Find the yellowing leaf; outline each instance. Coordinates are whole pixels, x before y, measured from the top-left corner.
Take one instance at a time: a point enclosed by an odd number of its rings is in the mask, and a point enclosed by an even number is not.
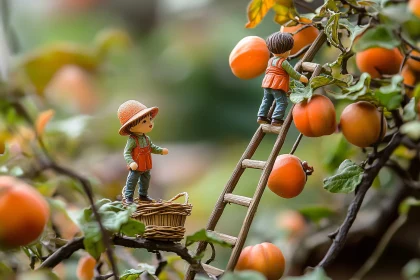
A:
[[[73,44],[57,44],[40,50],[25,57],[18,68],[24,76],[33,87],[38,95],[43,96],[46,87],[52,78],[59,69],[68,64],[77,65],[82,68],[89,71],[93,71],[98,67],[99,62],[95,56],[93,51]]]
[[[124,50],[133,44],[129,35],[126,31],[119,29],[105,29],[98,34],[95,38],[96,50],[97,56],[101,59],[105,57],[111,50],[115,49],[119,49]]]
[[[247,28],[253,28],[260,23],[267,13],[269,9],[270,9],[274,6],[275,2],[275,0],[252,0],[249,4],[247,9],[248,21],[248,23],[244,26]]]
[[[51,110],[44,111],[39,114],[36,120],[36,131],[38,135],[42,135],[48,122],[50,121],[53,116],[54,116],[55,112],[54,110],[50,109]]]
[[[292,0],[277,0],[275,6],[274,4],[273,9],[276,15],[275,14],[274,20],[281,25],[285,24],[291,20],[299,20],[299,16],[295,8]]]
[[[252,0],[248,6],[247,12],[248,18],[248,23],[246,24],[246,28],[253,28],[260,23],[267,13],[271,7],[275,13],[274,21],[282,25],[292,20],[301,20],[295,8],[292,0]]]

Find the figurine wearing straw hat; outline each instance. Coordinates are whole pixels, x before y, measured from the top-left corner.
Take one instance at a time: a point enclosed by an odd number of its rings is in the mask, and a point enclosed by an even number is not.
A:
[[[126,184],[123,190],[123,196],[127,204],[132,204],[134,193],[137,183],[139,184],[139,201],[154,201],[148,194],[148,190],[151,176],[150,171],[152,168],[152,160],[151,153],[166,155],[168,154],[168,149],[157,146],[152,143],[150,137],[146,136],[154,127],[154,119],[158,112],[158,108],[154,107],[148,108],[140,102],[134,100],[130,100],[123,103],[118,110],[118,117],[121,124],[119,134],[123,136],[129,135],[124,151],[124,155],[129,171]]]

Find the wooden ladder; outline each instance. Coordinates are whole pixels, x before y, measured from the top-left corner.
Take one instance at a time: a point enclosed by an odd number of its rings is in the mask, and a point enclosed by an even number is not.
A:
[[[207,225],[206,230],[214,234],[226,242],[230,244],[233,249],[225,271],[232,271],[235,267],[247,237],[252,222],[264,191],[275,161],[285,140],[288,131],[292,121],[292,115],[293,105],[288,114],[282,127],[276,127],[269,124],[263,124],[259,126],[242,156],[236,166],[230,178],[218,199]],[[214,231],[227,203],[231,203],[243,206],[248,208],[244,221],[238,236],[236,237]],[[255,192],[252,198],[237,195],[232,193],[246,168],[261,169],[262,173]],[[319,75],[322,69],[321,65],[303,61],[308,61],[312,60],[315,54],[325,41],[325,34],[322,32],[309,49],[301,61],[296,64],[295,69],[308,72],[312,72],[311,78]],[[279,134],[267,161],[260,161],[251,159],[262,140],[267,133]],[[203,267],[206,272],[217,277],[224,273],[224,270],[212,266],[204,263]],[[201,254],[206,248],[207,242],[199,242],[195,255]],[[185,280],[193,280],[195,276],[195,272],[190,267],[186,274]],[[269,113],[269,117],[271,117],[274,107],[273,105]]]

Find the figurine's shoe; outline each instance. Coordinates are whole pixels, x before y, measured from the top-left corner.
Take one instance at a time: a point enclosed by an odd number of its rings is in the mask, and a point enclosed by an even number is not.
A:
[[[153,201],[153,199],[147,195],[146,196],[142,195],[140,195],[139,198],[140,201],[145,201],[149,202]]]
[[[271,125],[276,126],[282,126],[284,122],[285,121],[281,120],[273,119],[271,123]]]
[[[259,116],[257,119],[257,123],[262,124],[269,124],[270,122],[270,121],[267,117]]]
[[[132,197],[128,197],[127,199],[126,197],[125,203],[128,204],[133,204],[133,202],[134,202]]]

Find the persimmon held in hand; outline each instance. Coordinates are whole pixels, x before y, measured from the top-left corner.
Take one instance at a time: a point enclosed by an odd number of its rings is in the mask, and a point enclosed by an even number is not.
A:
[[[46,201],[35,189],[24,182],[13,177],[7,176],[0,176],[0,242],[1,246],[9,248],[28,245],[36,240],[42,233],[49,217],[49,208]]]
[[[308,137],[319,137],[325,135],[329,135],[333,133],[336,129],[336,114],[334,106],[330,99],[324,96],[320,95],[314,95],[309,102],[304,101],[294,106],[292,113],[294,122],[297,129],[304,135]]]
[[[76,274],[79,280],[92,280],[94,277],[94,270],[96,265],[96,261],[92,256],[88,255],[80,258],[79,262],[78,262]]]
[[[356,54],[356,62],[357,66],[361,72],[366,72],[370,74],[372,78],[380,78],[382,74],[388,74],[392,75],[398,73],[403,59],[403,57],[398,49],[399,48],[390,49],[392,50],[379,47],[367,49]]]
[[[348,105],[342,112],[340,120],[340,126],[343,134],[347,141],[354,145],[358,146],[362,148],[367,147],[382,139],[386,131],[387,123],[384,117],[382,121],[382,134],[381,131],[381,114],[373,104],[365,101],[362,101]]]
[[[313,43],[317,37],[319,32],[317,28],[311,26],[301,30],[295,34],[293,35],[294,41],[294,45],[291,51],[291,55],[295,54],[303,48],[308,45]],[[293,33],[305,26],[303,24],[299,24],[295,26],[286,27],[282,27],[281,30],[282,32]]]
[[[301,193],[305,185],[307,179],[307,175],[303,166],[299,158],[293,155],[288,154],[284,154],[277,157],[267,183],[267,185],[271,191],[283,198],[291,198],[295,197]]]
[[[244,248],[241,253],[237,264],[234,270],[252,270],[257,271],[264,275],[268,280],[277,280],[283,275],[285,268],[285,260],[283,255],[280,249],[274,245],[270,243],[265,242],[254,246],[249,246]]]
[[[230,67],[234,75],[242,79],[251,79],[256,77],[262,74],[266,69],[270,55],[270,53],[266,45],[265,40],[257,36],[248,36],[239,41],[232,51],[229,57],[229,61]]]

